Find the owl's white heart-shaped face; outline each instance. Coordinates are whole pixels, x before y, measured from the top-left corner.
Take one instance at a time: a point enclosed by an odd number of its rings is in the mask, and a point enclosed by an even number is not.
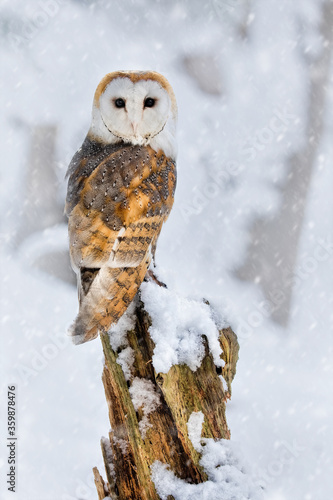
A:
[[[129,78],[117,78],[110,83],[106,88],[100,99],[100,112],[105,125],[114,135],[134,144],[146,144],[163,129],[169,116],[171,103],[167,92],[157,82],[150,80],[145,80],[133,83]]]
[[[92,125],[89,132],[91,137],[108,144],[116,143],[122,141],[136,145],[148,145],[157,150],[162,149],[168,155],[175,158],[176,150],[175,135],[177,111],[173,92],[166,79],[157,73],[151,72],[120,72],[107,75],[102,81],[96,91],[94,103]]]

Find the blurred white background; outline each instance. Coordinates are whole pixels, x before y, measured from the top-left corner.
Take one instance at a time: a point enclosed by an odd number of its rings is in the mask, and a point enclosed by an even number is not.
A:
[[[13,498],[6,485],[6,390],[9,383],[18,384],[18,491],[15,497],[20,500],[96,500],[91,468],[96,465],[103,471],[99,440],[110,428],[101,380],[102,352],[99,340],[75,348],[66,337],[66,330],[77,311],[76,289],[68,258],[66,221],[63,212],[66,184],[64,178],[69,161],[88,131],[94,89],[105,74],[116,69],[151,69],[163,73],[174,87],[179,107],[178,183],[174,208],[160,238],[156,257],[160,273],[167,285],[186,295],[208,298],[228,320],[238,334],[241,348],[232,400],[228,403],[227,416],[232,438],[239,445],[250,474],[264,489],[269,500],[324,500],[332,497],[332,329],[333,205],[332,86],[333,6],[332,0],[305,0],[296,3],[285,0],[141,0],[135,1],[3,0],[0,7],[1,103],[0,131],[2,139],[1,170],[1,385],[1,499]]]

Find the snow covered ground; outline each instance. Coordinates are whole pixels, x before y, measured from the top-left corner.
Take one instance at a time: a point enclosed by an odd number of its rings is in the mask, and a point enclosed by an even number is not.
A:
[[[3,139],[0,188],[1,228],[1,391],[0,495],[2,499],[47,500],[97,499],[90,468],[96,465],[103,470],[99,439],[108,432],[107,408],[100,379],[103,359],[99,340],[77,347],[64,335],[77,310],[76,288],[31,266],[35,255],[67,248],[65,224],[30,236],[17,246],[17,238],[24,215],[25,180],[31,128],[37,124],[56,124],[58,128],[57,147],[57,172],[59,179],[59,203],[63,203],[65,188],[64,176],[69,160],[86,135],[94,89],[104,74],[117,69],[154,69],[166,75],[175,90],[179,106],[179,132],[178,185],[174,208],[158,242],[157,259],[162,279],[180,293],[193,298],[207,297],[236,330],[241,344],[240,358],[227,415],[233,443],[237,444],[253,478],[264,487],[267,500],[325,500],[333,497],[332,468],[333,433],[332,428],[332,320],[333,215],[332,187],[332,88],[328,89],[324,133],[316,160],[298,254],[291,320],[286,330],[272,323],[265,312],[261,290],[255,285],[236,280],[233,271],[244,259],[248,241],[248,226],[255,216],[278,212],[281,201],[280,183],[286,176],[286,157],[304,142],[308,85],[305,63],[299,49],[305,43],[307,53],[315,54],[321,39],[303,22],[304,36],[300,35],[299,18],[313,24],[320,15],[321,2],[305,0],[300,7],[284,0],[252,0],[246,41],[239,38],[234,28],[244,2],[191,1],[154,2],[149,0],[115,2],[109,1],[30,0],[23,4],[16,0],[1,3],[1,135]],[[18,476],[16,496],[7,491],[6,388],[17,383]],[[182,58],[195,54],[213,56],[221,72],[223,94],[205,94],[185,70]],[[273,131],[272,122],[279,125],[279,132]]]

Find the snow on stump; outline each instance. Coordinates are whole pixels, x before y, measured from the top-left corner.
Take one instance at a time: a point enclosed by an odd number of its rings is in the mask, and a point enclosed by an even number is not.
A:
[[[140,293],[127,312],[110,332],[101,336],[105,359],[105,364],[102,378],[109,410],[111,429],[108,439],[102,437],[101,444],[107,477],[106,484],[95,467],[94,474],[99,499],[141,500],[207,498],[214,500],[215,487],[217,498],[227,500],[233,498],[256,498],[244,474],[235,464],[224,444],[230,435],[225,416],[225,404],[231,393],[231,382],[235,374],[239,348],[236,336],[214,312],[207,302],[186,299],[152,282],[142,283]],[[221,491],[230,491],[230,495],[221,496]],[[247,494],[242,496],[246,484]],[[226,470],[220,470],[225,463]]]

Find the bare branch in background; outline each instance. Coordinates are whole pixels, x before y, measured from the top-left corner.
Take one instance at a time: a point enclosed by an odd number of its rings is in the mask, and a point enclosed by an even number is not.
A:
[[[278,292],[282,298],[277,305],[272,306],[271,316],[275,321],[284,326],[288,324],[290,314],[293,286],[293,277],[297,260],[298,248],[312,175],[314,170],[316,158],[324,130],[325,106],[333,44],[333,3],[328,0],[323,3],[322,12],[322,17],[319,29],[322,40],[322,52],[315,60],[308,60],[309,90],[309,98],[308,115],[304,145],[301,149],[288,158],[289,172],[283,190],[281,212],[273,218],[258,218],[253,224],[251,230],[251,241],[245,263],[237,272],[237,276],[244,280],[260,282],[263,291],[268,300],[272,302],[272,296]]]
[[[58,186],[59,183],[56,175],[55,164],[55,155],[57,131],[56,125],[50,124],[42,124],[32,127],[31,136],[31,144],[27,164],[27,168],[25,192],[24,200],[22,210],[21,226],[18,238],[18,243],[20,243],[27,237],[33,233],[44,229],[57,223],[64,221],[63,210],[57,198]]]
[[[221,72],[216,59],[210,54],[190,54],[185,56],[182,62],[185,69],[188,74],[195,82],[201,90],[209,94],[219,96],[223,93],[223,84]]]
[[[31,133],[31,142],[27,165],[27,170],[24,201],[23,202],[21,222],[16,242],[17,246],[33,234],[40,232],[57,224],[66,222],[63,210],[63,203],[58,201],[59,183],[56,170],[55,154],[56,150],[57,128],[54,124],[41,124],[33,127]],[[44,251],[41,255],[37,255],[32,263],[33,266],[70,284],[75,284],[75,277],[70,265],[67,246],[62,249]]]

